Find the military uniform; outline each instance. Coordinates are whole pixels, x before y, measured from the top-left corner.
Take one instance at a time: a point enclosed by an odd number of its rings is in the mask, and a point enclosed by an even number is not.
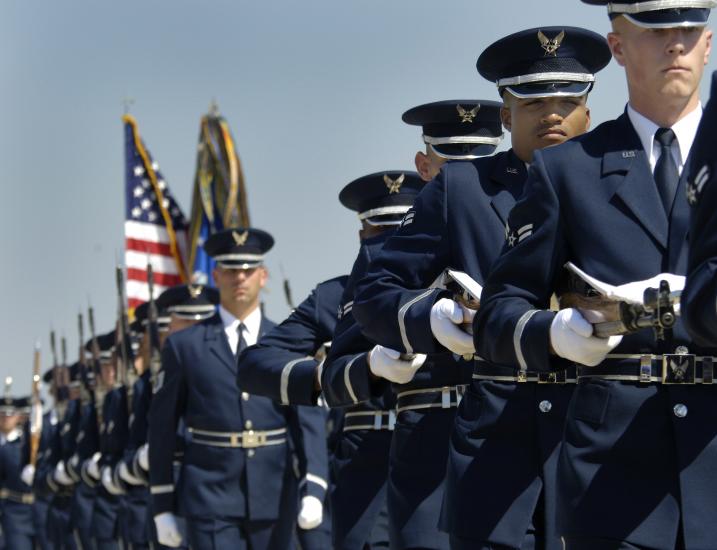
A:
[[[47,472],[46,464],[49,458],[51,443],[54,439],[58,424],[57,412],[53,409],[43,414],[42,432],[38,452],[35,478],[33,484],[34,501],[33,506],[33,519],[36,536],[36,540],[40,550],[50,550],[54,547],[48,535],[47,524],[47,519],[52,493],[45,484],[41,472]],[[44,381],[49,383],[49,378],[44,378]]]
[[[29,458],[28,434],[21,425],[8,434],[4,434],[0,446],[0,506],[2,529],[5,540],[5,547],[20,550],[33,550],[36,532],[33,515],[34,496],[32,492],[32,488],[21,479],[21,473]],[[11,404],[12,414],[16,414],[19,409],[27,405],[29,400],[14,399]]]
[[[560,544],[554,529],[555,462],[564,413],[572,388],[564,385],[539,386],[533,375],[523,384],[513,367],[496,369],[479,362],[474,366],[449,352],[434,336],[431,315],[435,304],[453,293],[433,284],[447,267],[464,272],[478,283],[483,284],[503,245],[509,212],[523,191],[527,166],[512,150],[489,157],[445,164],[437,177],[424,188],[395,236],[390,239],[359,286],[353,313],[366,336],[378,343],[401,352],[430,354],[409,385],[398,386],[398,429],[394,434],[393,454],[397,502],[410,504],[400,511],[404,520],[433,517],[416,524],[416,536],[402,538],[402,546],[422,546],[421,539],[429,536],[437,522],[452,538],[451,546],[459,548],[520,547],[535,543],[558,549]],[[594,33],[570,27],[546,27],[519,32],[489,46],[478,61],[479,72],[516,97],[582,96],[590,90],[592,73],[609,62],[609,51],[603,39]],[[581,67],[571,81],[561,82],[534,69],[549,64],[557,70],[566,65]],[[568,47],[556,49],[547,59],[540,36]],[[445,548],[446,540],[433,531],[430,544]],[[421,462],[431,463],[431,478],[424,477]],[[412,490],[410,480],[416,477],[425,494]],[[443,495],[439,521],[436,497]],[[474,498],[477,493],[491,498]],[[436,442],[426,446],[426,439]]]
[[[715,416],[715,392],[710,385],[664,385],[662,365],[680,364],[692,354],[713,356],[714,352],[694,345],[680,321],[658,342],[650,329],[625,335],[613,353],[595,367],[577,366],[578,385],[569,406],[558,470],[558,528],[570,548],[633,548],[627,544],[658,549],[713,547],[715,533],[707,511],[713,509],[717,483],[712,466],[715,460],[715,428],[703,419]],[[563,264],[569,260],[593,277],[613,285],[648,279],[662,272],[685,273],[688,217],[684,175],[678,183],[672,207],[665,210],[659,196],[648,159],[631,113],[626,114],[562,145],[535,153],[525,193],[508,217],[508,241],[486,284],[483,301],[475,323],[477,354],[498,365],[515,365],[543,374],[568,368],[571,362],[550,353],[552,322],[558,314],[548,309],[551,294],[556,291]],[[486,395],[478,395],[466,410],[468,418],[480,418],[487,403]],[[681,9],[664,12],[671,17],[681,17]],[[610,9],[624,8],[627,4],[613,4]]]
[[[297,481],[293,471],[290,438],[297,442],[295,448],[300,449],[300,431],[295,410],[273,402],[266,398],[239,392],[236,386],[236,362],[225,329],[235,323],[242,332],[236,336],[238,349],[251,327],[256,331],[254,337],[261,336],[275,325],[256,310],[240,323],[221,307],[219,313],[208,319],[168,337],[162,350],[162,364],[150,410],[149,442],[150,486],[156,518],[165,513],[177,511],[186,517],[189,544],[197,548],[250,545],[254,548],[290,548],[297,510]],[[258,266],[274,241],[267,233],[254,229],[235,228],[212,236],[204,247],[221,265],[241,267]],[[174,428],[183,417],[189,435],[182,462],[180,477],[176,490],[173,477]]]
[[[715,157],[714,153],[715,127],[717,120],[717,71],[712,76],[711,98],[705,109],[692,150],[690,165],[687,169],[687,201],[692,205],[687,280],[681,299],[681,314],[686,328],[693,339],[702,346],[717,346],[717,308],[715,308],[715,297],[717,293],[715,270],[715,257],[717,257],[717,216],[715,216],[717,200],[717,186],[715,182]]]

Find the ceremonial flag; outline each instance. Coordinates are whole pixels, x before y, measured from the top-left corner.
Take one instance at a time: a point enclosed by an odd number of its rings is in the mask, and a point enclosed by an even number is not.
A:
[[[122,117],[125,126],[126,163],[125,175],[126,187],[125,243],[126,287],[128,304],[131,314],[138,305],[149,300],[149,289],[147,279],[147,264],[151,263],[154,273],[154,292],[156,296],[167,288],[187,281],[185,263],[187,221],[170,191],[158,167],[141,141],[136,120],[129,114]]]
[[[203,244],[209,236],[228,227],[243,226],[250,226],[244,178],[241,165],[227,121],[218,115],[214,106],[209,113],[201,118],[196,172],[193,192],[189,233],[189,260],[187,265],[191,268],[193,282],[205,284],[213,284],[210,274],[215,262],[203,251]]]

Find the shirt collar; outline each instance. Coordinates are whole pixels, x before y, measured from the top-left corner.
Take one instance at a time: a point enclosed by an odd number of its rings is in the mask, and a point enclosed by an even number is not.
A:
[[[244,325],[244,330],[253,337],[252,340],[258,338],[262,317],[261,312],[261,308],[257,307],[246,317],[243,323]],[[229,332],[229,329],[235,333],[240,322],[236,317],[222,306],[220,304],[219,309],[219,314],[223,324],[225,331]]]
[[[696,135],[697,130],[702,114],[702,106],[700,102],[697,107],[673,125],[672,128],[677,139],[681,160],[681,164],[684,165]],[[649,159],[653,159],[653,152],[654,136],[659,127],[658,125],[637,111],[628,103],[627,110],[628,116],[639,137],[644,149]]]

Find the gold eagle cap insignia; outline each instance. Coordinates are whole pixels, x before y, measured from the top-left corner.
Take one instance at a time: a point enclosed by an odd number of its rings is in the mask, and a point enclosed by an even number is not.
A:
[[[192,284],[188,285],[188,289],[190,296],[192,299],[196,299],[199,297],[203,290],[203,286],[201,285],[190,285]]]
[[[393,181],[386,173],[383,177],[384,182],[389,191],[389,194],[399,193],[402,185],[405,179],[405,174],[402,174]]]
[[[458,114],[461,119],[461,123],[472,123],[477,115],[477,114],[480,109],[480,104],[476,105],[473,109],[467,110],[459,104],[457,104],[456,107]]]
[[[245,245],[249,235],[248,231],[243,231],[245,232],[239,233],[236,231],[232,231],[232,236],[237,246],[241,246]]]
[[[545,52],[545,56],[551,55],[557,58],[557,51],[561,46],[562,42],[565,37],[565,30],[561,31],[554,39],[550,39],[539,29],[537,36],[542,48]]]

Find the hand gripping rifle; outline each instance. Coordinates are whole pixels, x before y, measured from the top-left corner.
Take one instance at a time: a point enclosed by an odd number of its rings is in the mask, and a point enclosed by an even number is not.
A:
[[[147,320],[147,333],[149,344],[149,364],[152,387],[155,387],[156,378],[161,367],[161,346],[158,322],[158,311],[154,295],[154,278],[152,265],[148,262],[147,267],[147,272],[149,296],[149,302]]]
[[[631,333],[647,328],[654,329],[656,339],[661,340],[665,339],[665,330],[671,329],[675,324],[680,301],[681,291],[671,292],[668,281],[661,280],[658,288],[645,288],[642,303],[630,303],[623,301],[610,300],[596,292],[581,279],[575,276],[569,276],[566,284],[568,289],[561,293],[559,300],[560,308],[577,308],[593,326],[594,335],[603,338]]]
[[[42,429],[43,414],[42,413],[42,405],[40,395],[40,344],[37,342],[34,349],[32,387],[30,428],[30,447],[29,464],[35,466],[37,462],[39,448]]]

